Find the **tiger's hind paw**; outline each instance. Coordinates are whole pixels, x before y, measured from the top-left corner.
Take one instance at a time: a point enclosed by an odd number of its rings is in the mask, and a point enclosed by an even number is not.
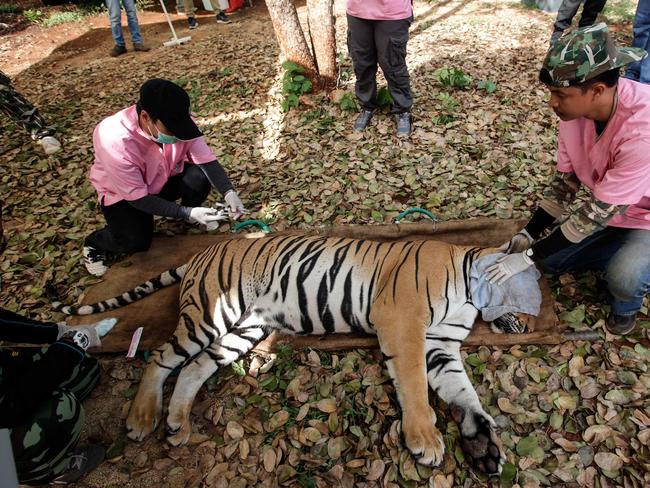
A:
[[[453,419],[459,424],[461,433],[461,447],[468,462],[475,468],[489,475],[500,475],[505,458],[498,437],[496,436],[494,420],[484,412],[469,411],[457,405],[451,405],[450,408]]]

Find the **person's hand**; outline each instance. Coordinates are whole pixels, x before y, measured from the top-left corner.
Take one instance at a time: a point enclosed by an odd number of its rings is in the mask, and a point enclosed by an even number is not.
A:
[[[246,210],[241,200],[238,195],[234,190],[230,190],[223,196],[232,214],[234,219],[239,218]]]
[[[209,223],[214,222],[226,219],[223,215],[219,214],[218,210],[213,208],[203,207],[193,207],[190,212],[189,221],[192,223],[196,223],[208,226]]]
[[[507,254],[511,254],[518,253],[522,252],[531,247],[534,242],[534,240],[526,230],[522,229],[523,230],[514,235],[511,239],[500,246],[498,250]]]
[[[485,271],[487,280],[491,283],[499,285],[504,283],[513,276],[525,270],[533,264],[533,260],[522,252],[519,253],[509,254],[498,259],[496,263],[488,267]]]
[[[108,334],[113,327],[118,322],[118,318],[107,318],[98,322],[83,326],[68,326],[63,323],[58,324],[59,330],[57,340],[62,340],[71,342],[85,350],[92,347],[97,347],[101,346],[101,338]]]

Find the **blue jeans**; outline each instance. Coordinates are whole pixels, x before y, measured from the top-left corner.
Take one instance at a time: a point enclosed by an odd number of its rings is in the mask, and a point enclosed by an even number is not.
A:
[[[639,0],[633,24],[633,39],[632,46],[641,48],[650,51],[650,0]],[[629,65],[625,76],[630,79],[644,83],[650,83],[650,55],[643,60],[635,62]]]
[[[121,22],[121,16],[120,1],[126,13],[128,25],[133,44],[142,44],[143,40],[140,31],[136,14],[135,1],[136,0],[105,0],[108,10],[112,34],[116,45],[125,46]]]
[[[650,230],[608,227],[593,234],[577,244],[572,245],[548,257],[539,263],[544,270],[555,275],[566,272],[577,273],[588,271],[604,271],[608,289],[609,301],[613,312],[618,315],[634,315],[641,307],[645,295],[650,288]]]

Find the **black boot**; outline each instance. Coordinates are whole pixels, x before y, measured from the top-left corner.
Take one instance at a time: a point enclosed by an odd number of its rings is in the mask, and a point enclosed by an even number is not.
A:
[[[606,329],[612,334],[619,335],[626,335],[634,330],[636,326],[636,314],[630,315],[621,315],[615,314],[611,312],[607,319],[606,325]]]

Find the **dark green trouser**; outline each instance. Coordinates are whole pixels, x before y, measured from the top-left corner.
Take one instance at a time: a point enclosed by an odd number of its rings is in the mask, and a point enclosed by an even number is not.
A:
[[[56,131],[54,127],[48,126],[43,118],[35,107],[12,86],[9,78],[0,70],[0,110],[9,116],[15,122],[24,126],[33,139],[40,139],[46,136],[54,135]]]
[[[69,378],[60,385],[43,403],[39,405],[29,419],[11,429],[11,440],[19,481],[28,484],[43,484],[62,473],[66,469],[70,453],[78,441],[84,420],[84,413],[81,402],[91,391],[99,380],[99,366],[96,359],[86,355],[85,359],[73,370]],[[27,361],[38,361],[46,349],[27,350],[19,350],[21,358],[16,357],[17,365],[9,364],[9,368],[0,369],[0,381],[3,374],[14,371]]]

